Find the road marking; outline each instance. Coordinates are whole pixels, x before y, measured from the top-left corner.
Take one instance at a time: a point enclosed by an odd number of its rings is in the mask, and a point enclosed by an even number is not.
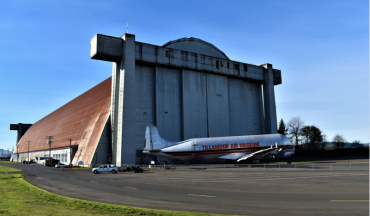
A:
[[[269,177],[264,177],[258,176],[254,177],[248,176],[241,178],[235,177],[237,178],[217,178],[209,179],[211,178],[195,179],[190,179],[193,181],[204,181],[208,182],[225,181],[245,181],[246,179],[255,180],[265,180],[267,181],[272,180],[299,179],[321,178],[341,177],[343,176],[347,177],[360,176],[364,176],[369,174],[349,174],[351,175],[343,174],[338,174],[340,175],[335,174],[333,175],[322,175],[302,176],[287,177],[281,176],[275,176],[271,178],[271,176]]]
[[[55,175],[58,176],[60,175]]]
[[[69,178],[72,179],[76,179],[74,178]]]
[[[331,200],[331,202],[369,202],[369,200]]]
[[[133,189],[137,189],[138,188],[130,187],[126,187],[125,185],[125,188]]]
[[[93,181],[89,181],[93,183],[97,183],[99,182]]]
[[[207,197],[212,198],[217,196],[202,195],[192,194],[191,194],[187,194],[190,196],[194,196]]]

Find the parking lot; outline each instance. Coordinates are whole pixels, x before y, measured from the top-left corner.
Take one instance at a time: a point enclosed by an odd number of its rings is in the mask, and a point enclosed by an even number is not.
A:
[[[114,204],[160,209],[227,214],[273,215],[369,215],[369,174],[368,170],[345,169],[341,170],[331,170],[327,167],[319,169],[311,168],[300,169],[296,171],[292,169],[283,171],[280,164],[280,173],[278,167],[271,168],[261,167],[255,169],[247,167],[241,168],[216,168],[212,170],[202,166],[195,169],[181,170],[177,167],[177,171],[166,169],[161,170],[157,166],[155,171],[140,173],[127,172],[114,174],[92,174],[91,169],[76,170],[60,169],[33,165],[5,164],[12,167],[23,169],[27,181],[39,187],[52,192],[70,197]],[[339,167],[349,167],[348,163]]]

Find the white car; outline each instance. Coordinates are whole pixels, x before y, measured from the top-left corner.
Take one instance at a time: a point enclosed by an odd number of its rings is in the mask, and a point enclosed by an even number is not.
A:
[[[57,168],[66,168],[70,166],[65,164],[59,163],[54,166]]]
[[[110,172],[114,174],[118,172],[119,170],[119,168],[114,165],[110,164],[104,164],[106,165],[102,165],[96,168],[93,168],[92,171],[95,175],[96,174],[104,172]]]

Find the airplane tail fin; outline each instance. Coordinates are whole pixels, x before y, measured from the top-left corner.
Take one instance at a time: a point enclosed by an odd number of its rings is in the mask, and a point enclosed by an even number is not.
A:
[[[163,148],[168,146],[169,142],[160,137],[160,136],[157,129],[154,125],[149,125],[146,127],[145,138],[145,142],[144,151],[150,151],[159,150]]]

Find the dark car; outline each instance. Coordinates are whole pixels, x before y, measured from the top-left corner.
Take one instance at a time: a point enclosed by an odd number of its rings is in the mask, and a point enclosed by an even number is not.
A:
[[[144,170],[138,166],[127,166],[126,169],[123,170],[123,172],[126,171],[134,171],[136,173],[142,173]]]
[[[37,162],[33,159],[32,159],[29,161],[26,160],[22,161],[22,163],[27,164],[33,164]]]
[[[48,158],[47,161],[46,159],[43,165],[46,166],[56,167],[54,166],[59,163],[59,160],[53,159],[51,159],[51,164],[49,159]]]

